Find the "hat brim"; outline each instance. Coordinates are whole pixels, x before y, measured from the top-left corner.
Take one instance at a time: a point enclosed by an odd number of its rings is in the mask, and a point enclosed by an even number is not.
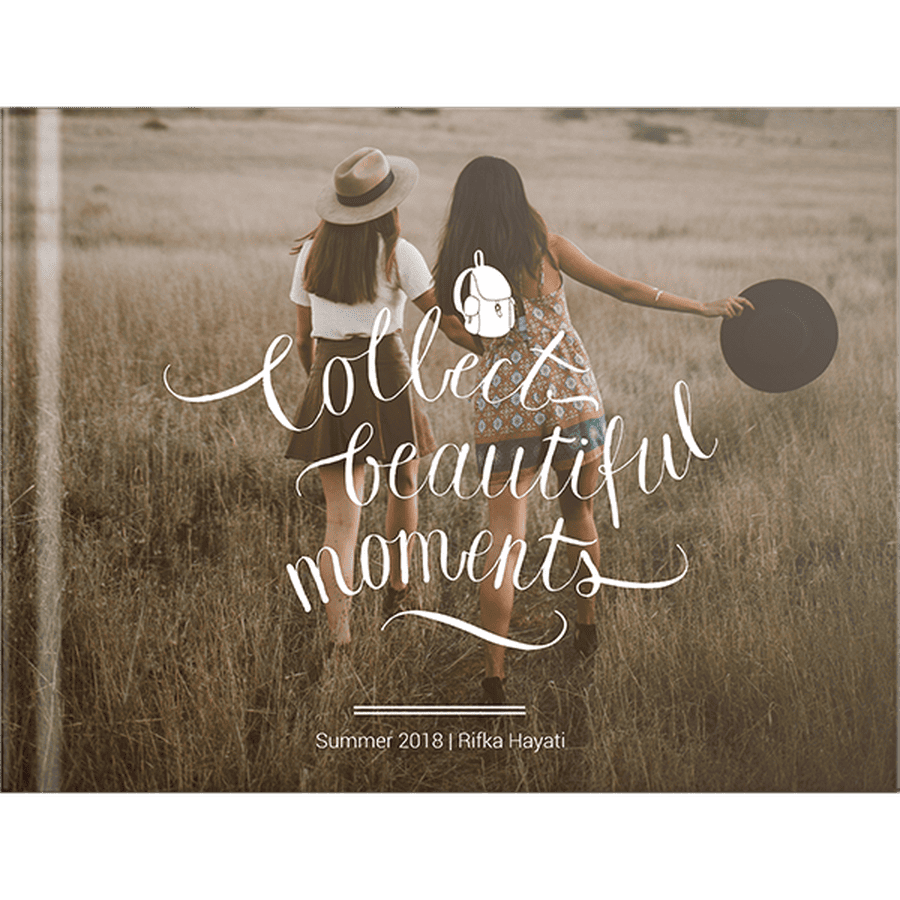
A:
[[[756,390],[772,393],[779,393],[798,389],[818,378],[827,368],[835,353],[838,340],[838,328],[835,314],[825,298],[813,288],[800,282],[786,279],[773,279],[758,283],[742,291],[740,295],[750,300],[754,308],[744,310],[739,316],[723,320],[720,333],[720,344],[727,365],[740,380]]]
[[[401,203],[411,192],[418,182],[418,167],[410,160],[403,157],[387,155],[387,159],[394,177],[394,181],[384,194],[364,206],[354,207],[341,204],[337,197],[333,184],[326,186],[320,193],[315,205],[316,214],[325,221],[335,224],[358,224],[374,220],[389,212]]]

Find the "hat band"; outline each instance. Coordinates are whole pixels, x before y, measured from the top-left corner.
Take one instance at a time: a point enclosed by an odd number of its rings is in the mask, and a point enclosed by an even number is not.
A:
[[[394,175],[392,171],[389,171],[387,176],[377,185],[373,188],[365,193],[357,196],[347,196],[336,193],[336,198],[341,205],[352,207],[357,207],[366,205],[384,194],[394,182]]]

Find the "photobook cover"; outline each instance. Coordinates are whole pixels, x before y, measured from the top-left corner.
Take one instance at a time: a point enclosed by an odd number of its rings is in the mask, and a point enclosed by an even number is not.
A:
[[[885,109],[432,108],[77,109],[3,112],[3,787],[4,791],[320,793],[888,792],[896,788],[896,173],[896,112]],[[410,384],[435,444],[418,464],[412,539],[400,565],[409,593],[388,597],[396,573],[398,465],[340,468],[338,483],[355,500],[329,523],[330,474],[285,454],[309,380],[298,347],[298,307],[291,299],[297,241],[318,226],[317,205],[338,164],[362,147],[414,161],[419,177],[399,207],[401,236],[434,268],[458,177],[471,160],[487,155],[512,162],[545,225],[610,273],[705,303],[744,293],[774,281],[800,286],[834,321],[815,323],[786,300],[783,319],[753,339],[730,336],[722,321],[620,300],[563,275],[570,324],[525,343],[539,371],[576,332],[603,403],[606,443],[586,463],[597,473],[592,512],[600,556],[580,555],[549,467],[515,509],[528,512],[519,557],[508,633],[486,628],[480,597],[489,589],[489,495],[475,458],[481,399],[491,386],[473,357],[412,302],[402,305]],[[457,321],[488,342],[515,331],[518,311],[484,256],[473,258]],[[348,647],[331,648],[323,544],[327,529],[354,547]],[[360,349],[361,371],[337,353],[329,374],[377,381],[376,339]],[[505,652],[503,692],[485,694],[486,655]],[[593,597],[597,646],[586,647],[575,618]],[[817,358],[796,384],[777,374],[797,354]],[[345,407],[326,379],[324,406],[338,419]]]

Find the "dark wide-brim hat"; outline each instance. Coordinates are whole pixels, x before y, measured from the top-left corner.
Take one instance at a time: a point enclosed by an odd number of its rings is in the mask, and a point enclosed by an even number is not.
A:
[[[335,224],[357,224],[374,220],[394,209],[411,193],[418,180],[418,168],[410,159],[397,156],[388,156],[378,149],[366,147],[358,150],[344,160],[334,169],[332,183],[322,190],[315,205],[316,212],[323,220]]]
[[[751,301],[754,309],[745,309],[740,315],[723,321],[720,333],[720,342],[725,361],[737,377],[751,387],[761,391],[777,393],[795,390],[811,382],[824,372],[832,360],[837,347],[838,329],[836,317],[827,300],[816,289],[797,281],[782,278],[759,282],[739,294]]]

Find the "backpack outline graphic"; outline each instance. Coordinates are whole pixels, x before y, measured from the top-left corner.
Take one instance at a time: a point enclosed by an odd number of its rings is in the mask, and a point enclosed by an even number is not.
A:
[[[463,270],[456,279],[453,291],[454,307],[464,316],[464,326],[469,333],[491,338],[501,337],[509,332],[515,323],[515,303],[510,286],[502,272],[484,263],[484,253],[479,249],[474,252],[474,266]],[[469,293],[465,299],[461,297],[463,282],[470,275]]]

